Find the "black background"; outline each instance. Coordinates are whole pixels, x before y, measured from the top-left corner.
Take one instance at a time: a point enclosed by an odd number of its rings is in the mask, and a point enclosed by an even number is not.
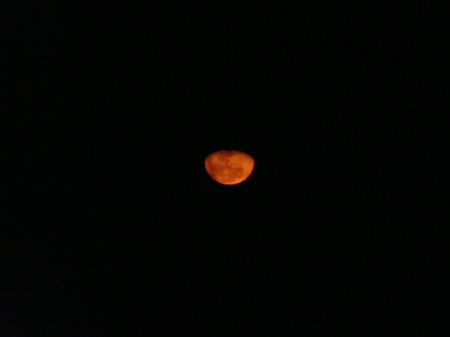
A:
[[[444,202],[433,197],[444,185],[430,169],[439,167],[442,143],[436,143],[431,114],[442,123],[448,121],[438,103],[436,62],[444,58],[438,42],[443,21],[436,8],[411,4],[407,10],[393,5],[328,6],[318,1],[310,5],[245,6],[240,3],[197,5],[156,2],[121,6],[49,4],[38,1],[16,1],[2,8],[2,94],[2,190],[3,218],[0,328],[3,336],[71,335],[76,336],[165,335],[173,329],[180,335],[260,335],[263,330],[272,335],[358,334],[371,332],[378,336],[416,332],[425,336],[432,329],[443,330],[439,320],[446,315],[432,313],[444,302],[434,292],[443,279],[432,266],[446,261],[436,239],[443,234],[433,222],[436,213],[429,206],[444,210]],[[237,186],[222,186],[209,179],[202,162],[209,153],[223,149],[237,149],[253,155],[257,165],[251,179]]]

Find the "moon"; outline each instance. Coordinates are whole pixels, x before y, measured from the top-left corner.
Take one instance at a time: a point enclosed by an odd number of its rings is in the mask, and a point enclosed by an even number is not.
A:
[[[211,154],[206,158],[204,162],[206,170],[210,177],[217,182],[224,185],[234,185],[244,182],[252,174],[255,164],[254,159],[249,155],[243,152],[234,150],[230,151],[222,150]]]

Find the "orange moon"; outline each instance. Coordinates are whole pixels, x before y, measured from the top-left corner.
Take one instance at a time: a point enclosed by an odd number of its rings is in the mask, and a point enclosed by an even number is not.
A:
[[[248,154],[238,151],[228,151],[222,150],[211,154],[206,158],[204,163],[207,172],[212,179],[221,184],[226,185],[236,185],[246,180],[252,174],[255,164],[254,159]]]

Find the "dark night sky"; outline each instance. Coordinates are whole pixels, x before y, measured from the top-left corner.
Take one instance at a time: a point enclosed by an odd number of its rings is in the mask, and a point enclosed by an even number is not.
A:
[[[161,2],[143,5],[48,5],[40,1],[21,1],[2,10],[2,88],[3,149],[1,158],[3,223],[0,287],[0,330],[2,336],[72,335],[77,336],[111,336],[123,330],[141,335],[162,336],[175,329],[179,335],[217,335],[217,331],[247,335],[268,330],[272,336],[321,334],[328,332],[362,335],[365,330],[380,336],[417,332],[425,337],[435,327],[443,331],[431,309],[441,304],[433,294],[442,277],[432,271],[429,256],[437,253],[435,263],[445,262],[436,239],[443,234],[431,224],[436,213],[428,210],[432,206],[444,209],[444,202],[434,202],[433,193],[442,191],[442,183],[430,172],[440,150],[427,130],[432,129],[430,110],[443,122],[449,121],[439,113],[435,64],[444,54],[439,51],[439,37],[423,27],[442,28],[443,19],[434,8],[384,6],[378,4],[361,6],[290,5],[247,7],[241,4],[215,5],[177,5]],[[253,155],[257,167],[249,180],[238,186],[222,186],[210,180],[202,164],[208,154],[219,149],[237,149]]]

